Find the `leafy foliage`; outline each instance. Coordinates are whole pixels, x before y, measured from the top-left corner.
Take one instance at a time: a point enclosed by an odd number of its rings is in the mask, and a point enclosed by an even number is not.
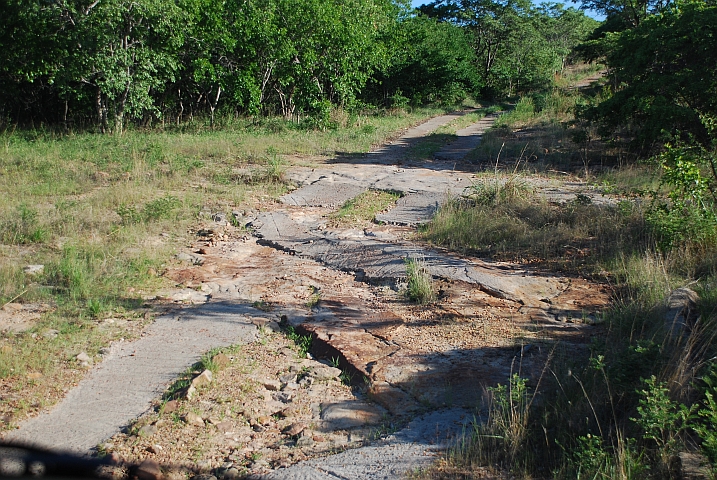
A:
[[[641,149],[650,148],[663,138],[664,132],[686,138],[688,134],[705,146],[709,141],[707,130],[700,118],[705,115],[714,117],[717,113],[717,79],[714,74],[717,69],[717,6],[706,2],[696,1],[682,3],[666,9],[659,14],[647,17],[633,28],[606,35],[603,46],[611,72],[613,95],[585,113],[585,118],[599,123],[605,136],[620,128],[628,128],[635,136]]]
[[[597,22],[587,17],[581,12],[573,8],[565,9],[559,4],[546,5],[537,9],[527,0],[437,0],[420,8],[427,15],[462,26],[470,34],[470,42],[475,52],[477,71],[483,85],[482,94],[490,96],[511,95],[543,87],[551,82],[555,73],[562,71],[569,59],[572,47],[584,39],[597,26]]]
[[[437,2],[422,15],[410,9],[407,3],[384,0],[111,0],[62,0],[40,4],[26,0],[2,0],[3,17],[0,24],[0,117],[5,122],[61,124],[67,131],[90,124],[100,131],[121,133],[128,123],[143,125],[190,122],[199,114],[208,116],[209,127],[215,127],[217,115],[279,114],[316,129],[330,128],[332,110],[370,104],[399,108],[431,102],[453,103],[480,92],[487,95],[511,94],[549,83],[571,58],[570,48],[596,24],[578,11],[555,5],[534,9],[527,0]]]

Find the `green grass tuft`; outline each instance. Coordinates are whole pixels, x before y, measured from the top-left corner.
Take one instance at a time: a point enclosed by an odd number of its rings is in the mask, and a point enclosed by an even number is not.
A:
[[[410,300],[419,304],[426,304],[435,301],[437,297],[433,284],[432,277],[427,267],[423,261],[416,259],[406,259],[406,264],[407,284],[406,295]]]

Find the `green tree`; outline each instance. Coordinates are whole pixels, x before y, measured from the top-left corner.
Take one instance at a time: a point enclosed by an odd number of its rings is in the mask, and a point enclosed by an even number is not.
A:
[[[163,90],[178,70],[178,52],[184,40],[182,26],[185,22],[185,14],[170,0],[107,0],[100,2],[96,0],[88,5],[68,5],[69,22],[73,25],[71,39],[74,46],[69,55],[68,64],[58,75],[62,95],[78,95],[78,89],[88,88],[93,91],[98,125],[103,131],[109,128],[118,133],[122,132],[126,116],[137,119],[149,112],[157,114],[152,94]]]
[[[364,98],[379,103],[395,103],[404,98],[415,104],[421,104],[427,102],[438,102],[453,103],[464,99],[467,95],[477,93],[480,86],[480,81],[475,68],[475,54],[469,43],[469,37],[466,31],[450,23],[440,22],[422,15],[415,15],[404,18],[396,24],[387,41],[392,55],[390,63],[385,69],[374,76],[368,90],[364,94]]]
[[[551,82],[554,74],[562,70],[572,48],[588,34],[591,22],[586,20],[584,14],[574,9],[565,10],[561,4],[546,5],[536,9],[529,0],[439,0],[420,8],[427,15],[459,25],[470,33],[471,44],[475,52],[478,72],[484,84],[483,94],[490,96],[511,95],[539,88]]]
[[[709,144],[709,135],[701,119],[704,116],[717,117],[717,6],[702,2],[690,2],[664,10],[661,14],[645,18],[639,26],[625,31],[616,36],[612,50],[608,53],[607,60],[613,78],[614,94],[602,103],[586,112],[584,116],[599,123],[603,134],[608,135],[617,128],[628,127],[635,135],[642,149],[658,145],[665,133],[685,137],[690,135],[702,145]]]

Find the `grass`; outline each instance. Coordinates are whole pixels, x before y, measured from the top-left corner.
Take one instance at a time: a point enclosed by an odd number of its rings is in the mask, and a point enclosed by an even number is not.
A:
[[[251,210],[273,200],[290,188],[283,174],[290,165],[315,165],[343,153],[362,153],[394,136],[395,132],[445,111],[440,109],[418,109],[409,111],[342,113],[335,129],[320,131],[299,127],[281,119],[220,119],[213,131],[200,122],[156,130],[137,130],[114,136],[77,133],[59,135],[50,130],[10,131],[2,133],[0,155],[0,307],[7,303],[44,304],[46,312],[27,332],[0,334],[0,416],[14,415],[14,419],[0,427],[9,428],[19,419],[53,403],[84,374],[73,358],[83,350],[93,357],[113,340],[134,338],[151,318],[143,301],[161,289],[175,286],[161,275],[173,262],[173,254],[192,240],[188,232],[215,212],[229,214],[234,210]],[[45,265],[43,274],[25,275],[23,267],[33,264]]]
[[[338,210],[329,216],[329,225],[333,227],[344,226],[360,226],[369,222],[373,222],[376,215],[389,209],[400,197],[400,193],[378,190],[368,190],[349,200]]]
[[[438,128],[424,139],[416,144],[410,147],[407,157],[417,160],[432,160],[435,153],[442,149],[446,145],[455,140],[457,131],[462,129],[476,122],[488,114],[497,111],[499,107],[493,106],[487,107],[479,107],[477,111],[465,114],[449,123]]]
[[[563,204],[551,204],[536,193],[518,176],[506,178],[501,176],[476,183],[465,198],[456,200],[443,206],[432,222],[423,227],[422,235],[427,241],[465,253],[470,253],[502,260],[536,264],[546,268],[591,275],[603,272],[607,267],[625,256],[643,252],[654,243],[646,228],[643,208],[628,202],[606,207],[574,201]]]
[[[436,295],[431,274],[423,261],[419,259],[410,258],[405,260],[406,266],[407,282],[406,295],[410,300],[419,304],[427,304],[436,300]]]
[[[586,351],[558,343],[549,356],[539,382],[526,383],[519,375],[511,378],[508,383],[489,392],[482,417],[441,463],[421,475],[425,478],[468,478],[481,475],[517,478],[674,478],[681,451],[701,453],[713,479],[717,471],[713,420],[717,407],[713,402],[717,368],[715,342],[717,318],[717,239],[711,237],[661,248],[655,231],[645,219],[649,205],[644,192],[659,190],[659,172],[650,164],[633,162],[618,143],[593,138],[587,146],[576,141],[572,130],[586,127],[573,124],[569,107],[591,100],[578,91],[556,89],[546,94],[547,103],[539,110],[533,98],[522,100],[485,139],[472,159],[491,171],[478,175],[475,185],[460,200],[447,204],[421,233],[427,241],[464,253],[520,262],[535,267],[590,276],[605,283],[613,293],[612,306],[602,314],[605,321]],[[580,199],[560,205],[541,201],[526,180],[528,174],[537,173],[574,179],[578,174],[606,193],[624,196],[624,200],[606,208]],[[667,297],[675,288],[688,286],[701,294],[693,326],[676,334],[664,319]]]

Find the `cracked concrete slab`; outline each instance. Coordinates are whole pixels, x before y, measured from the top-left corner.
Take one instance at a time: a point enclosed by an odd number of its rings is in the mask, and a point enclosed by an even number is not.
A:
[[[200,306],[185,308],[159,318],[147,328],[144,337],[132,342],[115,342],[105,360],[93,369],[67,397],[51,410],[22,424],[19,429],[8,433],[3,440],[61,451],[85,453],[109,437],[119,432],[121,428],[148,409],[152,400],[156,398],[185,370],[199,359],[201,355],[212,348],[254,341],[257,329],[245,315],[250,311],[248,307],[225,302],[211,302]]]
[[[539,305],[560,294],[566,288],[563,280],[553,276],[539,276],[522,267],[486,263],[438,253],[407,243],[390,243],[367,237],[364,241],[331,239],[319,232],[312,232],[295,223],[287,213],[278,211],[261,214],[254,225],[256,235],[260,238],[259,243],[320,261],[332,268],[347,272],[354,272],[359,279],[371,282],[395,282],[406,278],[406,259],[412,258],[424,262],[434,277],[467,282],[478,286],[483,290],[497,297],[511,300],[526,305]]]
[[[433,217],[442,203],[449,197],[445,194],[429,193],[420,192],[415,194],[410,194],[400,198],[396,203],[396,206],[387,212],[376,215],[375,221],[384,223],[398,225],[415,226],[420,224],[429,222]]]
[[[415,419],[405,428],[394,434],[371,445],[323,458],[309,460],[284,469],[280,469],[265,475],[252,476],[253,479],[274,480],[314,479],[319,480],[353,479],[372,480],[399,478],[412,471],[427,467],[435,461],[437,454],[466,432],[474,418],[468,410],[460,409],[449,409],[430,413]]]
[[[313,183],[281,197],[281,202],[289,205],[304,206],[339,207],[349,200],[357,196],[365,190],[365,186],[348,183],[328,181],[325,182],[320,181]]]
[[[468,153],[479,146],[483,133],[492,125],[502,112],[487,115],[477,122],[467,127],[456,132],[456,140],[447,145],[434,155],[434,159],[449,161],[461,161]]]

